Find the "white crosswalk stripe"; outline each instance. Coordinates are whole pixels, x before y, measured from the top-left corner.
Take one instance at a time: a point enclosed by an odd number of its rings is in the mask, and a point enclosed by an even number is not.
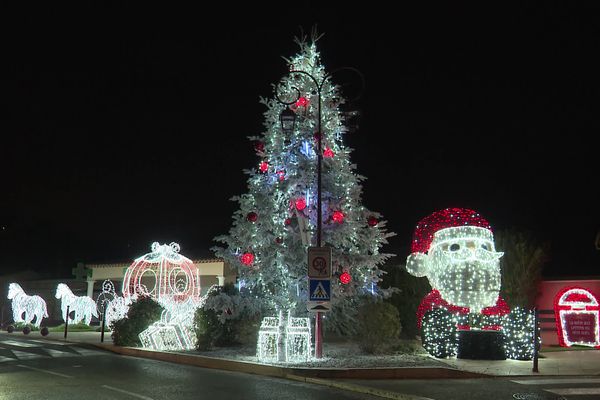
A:
[[[28,360],[40,358],[47,358],[50,356],[46,356],[39,354],[35,353],[31,353],[13,350],[12,349],[12,353],[20,360]]]
[[[524,385],[531,385],[550,393],[562,396],[566,396],[570,399],[580,396],[600,395],[600,378],[594,377],[559,377],[555,378],[524,379],[512,380],[510,381],[512,382]]]
[[[0,356],[0,357],[0,363],[11,361],[17,361],[15,360],[17,359],[8,357]]]
[[[39,344],[22,341],[19,341],[8,340],[4,341],[0,341],[0,343],[7,345],[22,347],[41,347],[41,345]]]
[[[44,349],[44,351],[48,353],[51,357],[55,358],[62,357],[67,357],[78,356],[78,354],[75,354],[71,352],[63,351],[52,349]]]

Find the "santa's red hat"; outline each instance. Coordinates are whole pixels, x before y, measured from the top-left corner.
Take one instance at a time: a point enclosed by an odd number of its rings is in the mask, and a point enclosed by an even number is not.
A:
[[[435,233],[441,229],[464,226],[473,226],[487,229],[491,231],[491,227],[488,221],[477,212],[469,209],[459,208],[447,208],[443,210],[435,212],[419,221],[414,232],[411,248],[411,253],[427,253],[433,240]]]

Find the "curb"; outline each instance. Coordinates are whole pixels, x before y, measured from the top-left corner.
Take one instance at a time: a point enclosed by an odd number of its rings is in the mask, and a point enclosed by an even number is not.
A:
[[[418,367],[341,369],[331,368],[327,369],[295,368],[267,365],[243,361],[238,361],[202,356],[152,350],[103,344],[91,344],[94,346],[118,354],[196,366],[200,367],[255,374],[283,378],[291,376],[301,379],[318,379],[322,380],[329,379],[453,379],[488,378],[493,376],[490,375],[440,367]]]
[[[338,382],[316,378],[304,377],[290,374],[286,376],[286,378],[292,380],[326,386],[338,389],[360,393],[367,394],[389,399],[400,400],[432,400],[428,398],[380,389],[343,382]]]

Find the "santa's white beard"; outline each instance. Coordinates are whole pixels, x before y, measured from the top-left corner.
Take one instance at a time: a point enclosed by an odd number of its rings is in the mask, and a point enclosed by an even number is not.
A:
[[[470,312],[477,313],[486,307],[494,306],[498,298],[501,284],[500,277],[499,260],[488,261],[472,260],[459,261],[444,265],[438,265],[436,273],[429,277],[433,287],[439,291],[443,299],[453,305],[463,307],[468,307]]]

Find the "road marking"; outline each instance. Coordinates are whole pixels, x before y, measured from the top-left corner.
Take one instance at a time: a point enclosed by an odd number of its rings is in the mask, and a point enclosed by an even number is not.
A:
[[[40,355],[42,354],[24,352],[15,350],[11,350],[12,352],[18,359],[23,360],[28,360],[40,358],[47,358],[51,356],[45,355]]]
[[[591,383],[600,383],[600,378],[559,378],[555,379],[536,379],[526,380],[528,379],[522,380],[511,380],[511,382],[528,385],[536,385],[559,384],[568,384]]]
[[[557,388],[555,389],[543,389],[546,391],[560,395],[591,395],[600,394],[600,388]]]
[[[30,341],[47,345],[47,344],[54,345],[70,345],[74,343],[54,340],[39,340],[31,339]]]
[[[102,387],[107,389],[126,394],[131,395],[131,396],[146,400],[155,400],[150,397],[149,397],[135,393],[121,389],[106,385],[102,385]]]
[[[55,372],[47,370],[36,368],[18,364],[20,365],[16,365],[19,367],[32,370],[39,372],[50,374],[66,378],[73,378],[73,377],[68,375]]]
[[[40,347],[40,345],[32,343],[16,341],[8,340],[4,341],[1,341],[0,343],[9,344],[7,345],[22,347]]]
[[[75,348],[74,350],[81,355],[85,356],[96,355],[103,355],[107,353],[105,353],[101,351],[84,349],[80,348]]]
[[[0,356],[0,363],[10,361],[15,361],[18,359],[8,357]]]
[[[74,353],[70,352],[57,350],[53,349],[44,349],[44,351],[48,353],[51,357],[55,358],[60,357],[66,357],[79,356],[79,354]]]

